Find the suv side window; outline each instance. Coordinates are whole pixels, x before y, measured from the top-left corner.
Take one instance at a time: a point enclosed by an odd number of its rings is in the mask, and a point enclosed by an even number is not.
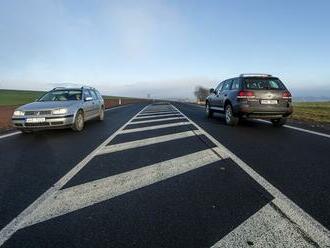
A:
[[[224,82],[220,82],[216,88],[215,90],[217,94],[219,91],[220,91]]]
[[[226,80],[223,85],[223,86],[221,90],[222,91],[230,90],[231,86],[231,84],[233,80]]]
[[[231,89],[233,90],[238,89],[239,89],[239,79],[237,78],[236,77],[233,81]]]

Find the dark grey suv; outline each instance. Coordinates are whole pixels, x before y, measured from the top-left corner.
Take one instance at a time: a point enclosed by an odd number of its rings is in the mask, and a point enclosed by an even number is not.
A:
[[[291,94],[279,78],[266,74],[242,74],[238,77],[229,79],[219,83],[215,89],[210,89],[210,94],[206,100],[206,114],[208,117],[212,117],[214,112],[220,112],[225,113],[225,119],[227,124],[233,126],[237,124],[240,118],[252,118],[267,119],[271,121],[274,126],[281,126],[286,123],[287,117],[293,112],[292,103],[292,98]]]

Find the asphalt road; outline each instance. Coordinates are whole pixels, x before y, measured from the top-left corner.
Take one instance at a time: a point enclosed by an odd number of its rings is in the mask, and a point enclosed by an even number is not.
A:
[[[225,125],[221,115],[207,120],[201,107],[181,103],[148,105],[143,104],[129,105],[108,111],[104,122],[90,121],[82,133],[76,133],[69,130],[44,131],[29,135],[20,134],[0,139],[0,243],[5,247],[212,247],[315,247],[330,247],[330,170],[329,166],[330,138],[287,128],[273,128],[270,124],[246,120],[234,128]]]

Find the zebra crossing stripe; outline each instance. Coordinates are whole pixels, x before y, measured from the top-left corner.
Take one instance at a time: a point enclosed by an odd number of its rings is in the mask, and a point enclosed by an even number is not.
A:
[[[85,207],[90,206],[95,204],[129,192],[164,180],[190,171],[212,163],[221,160],[211,149],[207,149],[201,151],[169,160],[147,166],[119,174],[61,190],[58,191],[53,195],[45,200],[25,221],[22,225],[21,228],[29,226],[55,217],[60,216]]]
[[[189,122],[180,122],[176,123],[166,124],[151,126],[140,128],[129,129],[125,129],[119,132],[120,134],[129,133],[139,132],[143,131],[159,129],[171,127],[181,126],[186,125],[191,125],[191,123]]]
[[[179,112],[178,113],[168,114],[157,115],[147,116],[138,116],[133,120],[140,119],[155,118],[162,117],[177,116],[182,116]]]
[[[188,131],[184,132],[172,134],[160,136],[138,140],[133,141],[129,142],[121,143],[114,145],[105,146],[103,149],[98,152],[98,155],[106,154],[120,151],[149,145],[156,144],[173,140],[181,139],[197,135],[197,133],[192,131]]]
[[[130,123],[130,125],[137,124],[147,123],[158,122],[164,121],[175,120],[185,119],[185,117],[181,116],[183,117],[173,117],[158,119],[147,120],[139,121],[135,121]]]

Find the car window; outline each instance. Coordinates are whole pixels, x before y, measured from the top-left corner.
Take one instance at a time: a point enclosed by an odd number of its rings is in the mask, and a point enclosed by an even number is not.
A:
[[[221,91],[230,90],[231,85],[232,81],[233,80],[229,80],[225,81],[221,90]]]
[[[101,94],[100,95],[99,91],[95,90],[95,92],[100,100],[104,99],[103,98]]]
[[[237,78],[236,77],[233,81],[231,89],[233,90],[238,89],[239,89],[239,79]]]
[[[221,87],[222,89],[223,82],[220,82],[216,88],[215,90],[216,92],[220,91]]]
[[[89,90],[85,90],[84,92],[84,96],[85,98],[88,97],[92,97],[93,98]]]
[[[52,90],[41,97],[38,101],[66,101],[81,100],[81,90]]]
[[[244,84],[246,89],[261,90],[285,90],[285,87],[283,83],[277,78],[245,78],[244,80]]]
[[[98,100],[98,99],[97,95],[94,90],[89,90],[94,100]]]

